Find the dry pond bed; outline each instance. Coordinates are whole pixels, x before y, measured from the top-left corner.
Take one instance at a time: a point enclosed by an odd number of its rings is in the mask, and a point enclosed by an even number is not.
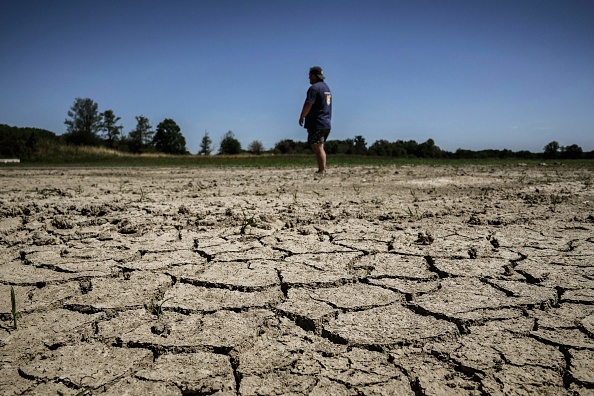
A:
[[[563,166],[412,166],[335,168],[321,180],[305,169],[193,168],[4,168],[0,170],[0,395],[116,395],[281,394],[510,395],[514,394],[585,395],[594,393],[594,178],[592,169]],[[11,303],[11,288],[15,295],[16,330]]]

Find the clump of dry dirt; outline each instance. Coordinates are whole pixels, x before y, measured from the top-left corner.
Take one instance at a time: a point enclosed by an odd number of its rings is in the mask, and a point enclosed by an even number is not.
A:
[[[192,169],[188,168],[44,169],[5,168],[0,174],[0,319],[0,394],[74,394],[84,391],[98,395],[147,394],[320,394],[476,395],[489,394],[586,394],[594,388],[594,194],[591,170],[566,167],[423,167],[336,168],[321,180],[305,169]],[[13,328],[10,294],[11,286],[16,293],[17,329]]]

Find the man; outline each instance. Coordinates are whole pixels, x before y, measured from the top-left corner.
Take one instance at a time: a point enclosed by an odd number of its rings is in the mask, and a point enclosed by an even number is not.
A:
[[[324,144],[327,139],[331,129],[332,101],[332,96],[328,85],[324,82],[325,78],[322,68],[318,66],[310,67],[309,74],[309,81],[311,85],[308,90],[299,120],[299,125],[303,126],[307,129],[308,135],[308,143],[312,149],[316,157],[318,168],[316,173],[323,176],[326,172],[326,154],[324,148]]]

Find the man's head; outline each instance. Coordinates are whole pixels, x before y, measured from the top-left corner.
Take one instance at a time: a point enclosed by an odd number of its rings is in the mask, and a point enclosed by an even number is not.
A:
[[[309,73],[310,82],[313,83],[317,81],[324,81],[325,77],[322,68],[318,66],[315,66],[310,68]]]

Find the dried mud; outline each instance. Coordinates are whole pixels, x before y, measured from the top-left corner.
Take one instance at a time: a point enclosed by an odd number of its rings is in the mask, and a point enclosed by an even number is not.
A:
[[[594,394],[594,191],[592,170],[558,166],[519,166],[337,168],[321,180],[305,169],[184,168],[44,169],[3,168],[0,172],[0,316],[0,395],[16,394],[177,395],[220,394],[258,395],[281,394],[510,395],[514,394],[583,395]],[[16,295],[17,329],[13,328],[10,287]]]

